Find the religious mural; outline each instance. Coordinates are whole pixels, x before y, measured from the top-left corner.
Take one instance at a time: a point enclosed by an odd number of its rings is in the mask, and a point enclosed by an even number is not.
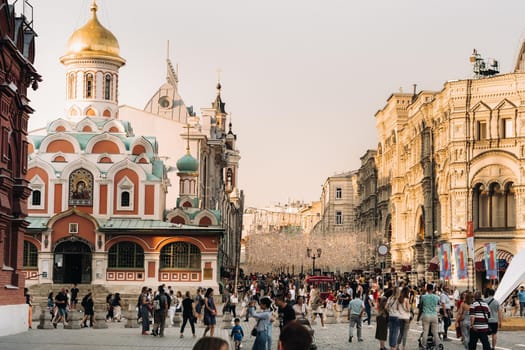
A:
[[[69,178],[69,205],[88,206],[92,206],[93,190],[93,175],[87,170],[82,168],[72,172]]]

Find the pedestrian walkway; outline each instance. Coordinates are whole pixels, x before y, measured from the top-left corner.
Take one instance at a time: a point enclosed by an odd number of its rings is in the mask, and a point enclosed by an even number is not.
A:
[[[124,323],[109,323],[107,329],[97,329],[87,328],[75,330],[63,329],[61,325],[56,329],[44,330],[34,329],[24,333],[10,336],[0,337],[0,349],[5,350],[87,350],[144,350],[191,349],[197,340],[204,333],[204,328],[200,326],[196,328],[197,339],[192,338],[190,329],[186,329],[184,338],[179,337],[179,328],[170,327],[165,329],[165,338],[140,335],[140,328],[129,329],[124,327]],[[328,324],[326,329],[321,328],[320,324],[314,325],[315,339],[319,350],[346,350],[351,349],[362,350],[375,350],[379,349],[379,343],[374,339],[375,331],[375,324],[370,329],[366,324],[363,328],[363,342],[348,343],[348,324],[344,323]],[[501,332],[500,337],[501,346],[496,347],[499,350],[517,349],[516,345],[519,341],[519,332]],[[254,339],[249,334],[256,321],[250,318],[250,322],[241,322],[246,335],[243,344],[243,349],[251,349]],[[417,340],[421,332],[420,325],[413,323],[406,349],[417,349]],[[229,340],[230,329],[221,329],[221,319],[219,316],[216,335]],[[445,349],[456,350],[461,350],[462,347],[458,340],[445,343]],[[278,326],[273,328],[273,344],[272,349],[277,349],[277,342],[279,334]],[[510,343],[503,343],[504,339]]]

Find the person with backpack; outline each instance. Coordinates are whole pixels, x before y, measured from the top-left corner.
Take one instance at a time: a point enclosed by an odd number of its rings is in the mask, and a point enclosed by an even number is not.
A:
[[[492,350],[488,338],[490,331],[489,323],[490,315],[490,311],[489,307],[486,302],[482,301],[482,295],[480,291],[476,291],[474,294],[475,301],[471,304],[469,312],[470,322],[470,329],[469,350],[476,350],[478,339],[480,340],[483,346],[483,350]]]
[[[490,312],[490,316],[488,322],[492,339],[492,349],[496,349],[497,335],[498,329],[501,328],[502,323],[503,319],[503,316],[500,303],[494,298],[495,292],[493,288],[488,288],[486,291],[487,298],[485,300],[489,308]]]
[[[155,297],[153,301],[154,323],[152,333],[153,337],[154,336],[164,337],[164,333],[166,314],[168,307],[167,297],[163,287],[159,285],[158,289],[158,293]]]
[[[94,316],[94,302],[93,300],[91,291],[88,291],[88,295],[87,293],[83,298],[81,302],[81,305],[84,309],[84,315],[81,321],[81,328],[83,328],[87,327],[87,320],[89,319],[90,323],[90,327],[93,327],[95,323]]]

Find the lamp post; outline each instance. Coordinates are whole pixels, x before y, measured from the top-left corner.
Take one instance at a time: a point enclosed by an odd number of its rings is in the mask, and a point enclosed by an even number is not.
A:
[[[312,275],[314,275],[315,269],[315,262],[316,258],[320,258],[322,252],[321,248],[317,248],[315,252],[312,248],[307,248],[306,253],[307,251],[307,257],[312,259]]]

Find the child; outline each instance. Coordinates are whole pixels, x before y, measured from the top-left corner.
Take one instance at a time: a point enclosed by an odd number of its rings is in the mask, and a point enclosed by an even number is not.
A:
[[[234,322],[235,326],[232,329],[230,337],[233,338],[235,346],[235,350],[239,350],[242,346],[241,343],[244,336],[243,330],[241,326],[240,325],[240,319],[235,317]]]

